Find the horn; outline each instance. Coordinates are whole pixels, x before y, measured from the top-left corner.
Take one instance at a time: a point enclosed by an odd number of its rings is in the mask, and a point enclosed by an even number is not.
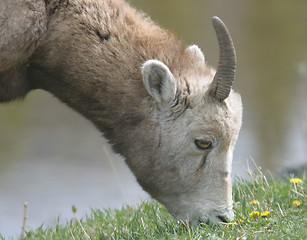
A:
[[[232,39],[225,25],[220,18],[216,17],[212,17],[212,23],[216,33],[219,45],[220,53],[218,67],[216,73],[212,82],[210,86],[210,92],[212,96],[222,102],[228,97],[230,92],[233,81],[235,76],[236,62],[236,54]]]

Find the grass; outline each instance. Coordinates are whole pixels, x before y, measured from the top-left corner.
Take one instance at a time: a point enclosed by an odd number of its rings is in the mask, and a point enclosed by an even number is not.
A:
[[[26,232],[26,239],[50,239],[54,240],[73,239],[97,240],[110,239],[307,239],[307,184],[306,173],[300,177],[301,181],[290,177],[268,180],[262,173],[256,176],[251,174],[251,180],[236,179],[233,189],[235,219],[232,223],[215,226],[202,225],[198,228],[192,227],[182,222],[174,220],[163,206],[155,201],[144,202],[135,207],[126,206],[119,210],[115,209],[103,210],[93,210],[91,214],[85,218],[80,220],[76,215],[75,219],[70,220],[65,226],[59,224],[54,228],[50,228],[46,230],[40,228]],[[0,235],[0,240],[5,238]],[[75,207],[72,211],[76,212]]]

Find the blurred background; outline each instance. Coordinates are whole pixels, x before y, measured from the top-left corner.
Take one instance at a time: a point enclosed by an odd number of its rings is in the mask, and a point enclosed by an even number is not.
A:
[[[217,67],[218,57],[218,45],[211,23],[211,16],[219,15],[229,28],[237,50],[238,62],[237,76],[234,86],[235,90],[241,93],[244,106],[243,126],[235,149],[233,167],[233,176],[247,177],[247,167],[253,168],[253,160],[265,171],[269,170],[277,175],[288,169],[302,169],[307,162],[307,0],[291,1],[280,0],[264,1],[255,1],[235,0],[231,1],[213,0],[176,1],[154,0],[129,0],[133,6],[149,14],[154,21],[173,32],[188,44],[198,44],[205,54],[207,62]],[[124,204],[133,205],[149,197],[140,187],[120,156],[114,154],[101,135],[92,124],[44,91],[36,91],[28,95],[24,101],[0,105],[0,233],[10,237],[20,233],[23,217],[23,202],[29,201],[27,228],[33,228],[51,226],[57,222],[59,216],[62,223],[73,216],[71,209],[72,205],[76,206],[80,217],[90,213],[91,208],[106,208],[113,207],[120,208]]]

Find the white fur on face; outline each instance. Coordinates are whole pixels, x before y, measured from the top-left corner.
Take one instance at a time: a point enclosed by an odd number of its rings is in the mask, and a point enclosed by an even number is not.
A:
[[[232,204],[232,187],[230,175],[231,171],[233,149],[241,124],[241,108],[240,103],[236,106],[229,101],[229,106],[213,102],[209,103],[200,103],[192,109],[188,109],[183,116],[172,123],[172,126],[165,126],[165,128],[172,128],[171,132],[164,136],[168,152],[176,151],[176,156],[168,157],[168,163],[177,168],[180,176],[176,184],[172,190],[174,195],[166,196],[161,199],[174,215],[182,219],[189,218],[193,223],[199,219],[206,221],[210,220],[216,223],[221,222],[220,216],[230,219],[233,219]],[[213,143],[212,149],[205,151],[197,149],[194,144],[194,139],[208,139],[212,139]],[[175,135],[171,136],[172,132]]]
[[[180,115],[175,117],[172,111],[172,107],[175,108],[175,104],[169,109],[160,109],[158,113],[161,136],[160,160],[156,165],[157,176],[156,181],[158,192],[153,196],[165,205],[172,214],[185,221],[188,220],[195,225],[200,221],[218,223],[226,219],[232,219],[234,215],[232,209],[232,186],[230,176],[234,146],[241,126],[242,110],[242,106],[240,96],[232,91],[227,99],[222,103],[211,98],[207,92],[210,82],[210,75],[207,80],[200,82],[189,82],[188,107]],[[212,142],[212,148],[208,150],[201,150],[196,147],[194,143],[194,139],[210,139]]]

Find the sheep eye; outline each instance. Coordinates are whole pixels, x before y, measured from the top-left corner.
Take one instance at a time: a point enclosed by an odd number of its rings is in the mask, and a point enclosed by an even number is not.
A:
[[[207,150],[211,148],[212,146],[212,141],[208,139],[196,139],[195,138],[194,143],[198,149],[205,150]]]

